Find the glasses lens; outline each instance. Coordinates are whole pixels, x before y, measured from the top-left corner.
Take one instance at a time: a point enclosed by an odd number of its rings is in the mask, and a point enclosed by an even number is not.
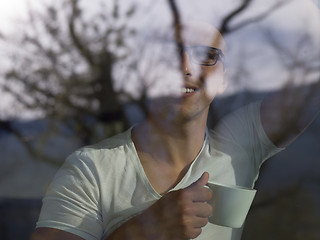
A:
[[[195,46],[191,48],[191,51],[192,59],[195,63],[203,65],[209,65],[207,66],[214,65],[215,65],[219,57],[219,50],[214,48],[202,46]]]

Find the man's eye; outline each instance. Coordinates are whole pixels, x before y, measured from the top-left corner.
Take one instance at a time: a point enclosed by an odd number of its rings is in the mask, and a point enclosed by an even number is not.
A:
[[[216,52],[208,52],[207,54],[207,58],[211,60],[216,60],[218,57],[218,53]]]

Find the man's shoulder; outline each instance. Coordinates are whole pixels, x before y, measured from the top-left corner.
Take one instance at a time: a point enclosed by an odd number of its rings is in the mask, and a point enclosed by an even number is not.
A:
[[[105,150],[109,150],[116,149],[120,147],[126,146],[126,145],[130,144],[131,140],[131,129],[128,129],[128,130],[113,136],[105,139],[101,141],[91,145],[83,147],[82,149],[86,151],[92,151],[99,150],[97,151]]]
[[[216,147],[226,146],[227,148],[231,148],[231,146],[239,147],[240,146],[245,146],[247,147],[252,145],[247,141],[255,140],[263,140],[265,139],[256,136],[260,136],[263,131],[260,119],[260,110],[261,102],[259,101],[248,104],[236,109],[229,113],[219,120],[218,124],[213,128],[208,130],[208,137],[210,143]]]
[[[77,150],[70,155],[67,160],[78,159],[78,160],[94,162],[96,163],[101,162],[105,162],[111,159],[115,160],[119,159],[123,159],[125,155],[129,154],[130,155],[132,151],[131,129],[126,131],[118,134],[109,138],[103,140],[94,144],[83,147]]]

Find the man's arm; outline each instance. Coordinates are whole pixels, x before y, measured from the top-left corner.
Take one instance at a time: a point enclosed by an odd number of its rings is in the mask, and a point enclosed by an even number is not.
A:
[[[30,239],[31,240],[73,240],[84,240],[84,239],[76,235],[60,230],[52,228],[48,228],[40,227],[42,228],[37,228],[32,235]]]
[[[272,142],[279,147],[285,147],[297,138],[313,121],[320,113],[320,83],[318,83],[297,87],[290,87],[286,88],[281,91],[270,94],[263,101],[261,107],[261,118],[262,124],[266,133]]]

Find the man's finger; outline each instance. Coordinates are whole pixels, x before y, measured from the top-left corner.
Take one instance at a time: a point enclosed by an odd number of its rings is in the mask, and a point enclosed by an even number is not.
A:
[[[204,172],[198,180],[191,184],[188,188],[196,185],[201,185],[203,186],[207,184],[209,179],[209,174],[208,172]]]
[[[208,182],[209,178],[209,174],[208,172],[204,172],[201,176],[196,182],[201,185],[206,185]]]
[[[210,217],[212,214],[212,206],[206,203],[202,202],[195,202],[194,204],[196,211],[195,209],[195,214],[197,217],[206,218]]]
[[[193,221],[193,227],[196,228],[201,228],[205,226],[205,224],[206,226],[208,222],[208,218],[196,217],[195,217]]]
[[[194,187],[192,190],[192,201],[195,202],[206,202],[212,199],[212,193],[209,188],[202,186],[197,186],[199,187]]]

